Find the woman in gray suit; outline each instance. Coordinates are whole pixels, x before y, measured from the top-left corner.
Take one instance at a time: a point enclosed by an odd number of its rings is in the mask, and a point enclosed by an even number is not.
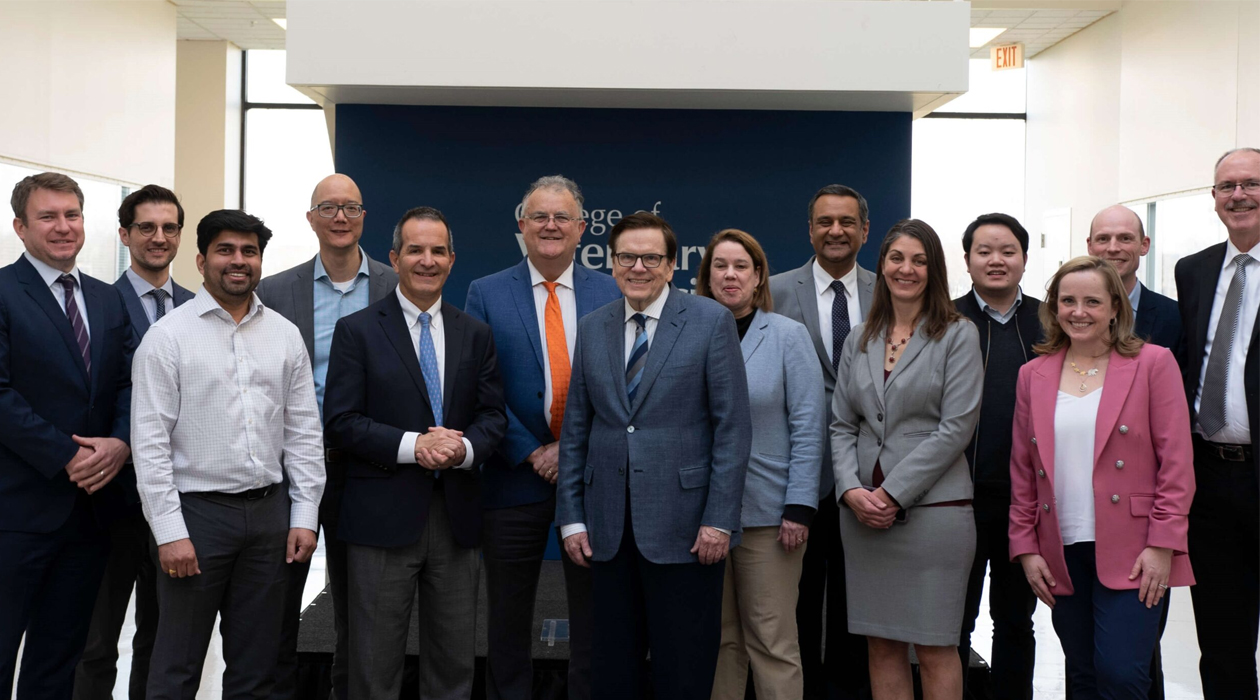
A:
[[[767,259],[759,243],[746,232],[728,228],[716,234],[707,247],[698,276],[696,293],[716,299],[735,315],[748,380],[753,430],[741,515],[742,542],[728,556],[724,584],[721,643],[712,699],[743,699],[749,663],[759,700],[800,699],[804,690],[795,614],[803,556],[816,504],[824,434],[820,417],[826,411],[821,370],[805,326],[771,311]]]
[[[842,503],[840,524],[845,553],[850,633],[867,635],[872,689],[876,700],[913,698],[907,646],[915,644],[925,700],[961,699],[962,671],[957,650],[967,584],[975,548],[971,480],[964,450],[977,425],[984,373],[976,328],[956,311],[949,298],[945,262],[940,241],[930,225],[912,218],[894,224],[882,243],[871,309],[865,324],[854,328],[844,345],[833,402],[834,420],[831,429],[835,479]]]

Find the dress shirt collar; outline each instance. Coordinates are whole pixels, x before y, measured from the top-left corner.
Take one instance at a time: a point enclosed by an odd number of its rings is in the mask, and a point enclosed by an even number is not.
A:
[[[1005,324],[1013,318],[1022,303],[1023,297],[1021,288],[1017,286],[1017,294],[1015,299],[1006,312],[1002,312],[988,304],[979,294],[973,284],[973,293],[977,303],[982,311],[999,322]]]
[[[1227,246],[1223,269],[1229,269],[1229,274],[1233,275],[1233,260],[1240,254],[1244,254],[1249,255],[1254,261],[1260,261],[1260,246],[1254,247],[1246,253],[1242,253],[1228,237],[1226,243]]]
[[[408,329],[414,327],[418,322],[420,313],[425,312],[429,313],[431,317],[430,328],[432,329],[434,324],[441,319],[442,300],[440,296],[429,309],[425,310],[421,309],[406,297],[399,286],[395,289]]]
[[[1136,315],[1138,309],[1142,287],[1141,282],[1135,282],[1133,290],[1129,292],[1128,296],[1133,313]]]
[[[822,268],[815,257],[813,261],[812,268],[816,289],[816,293],[820,296],[829,289],[835,278]],[[858,266],[854,263],[851,269],[839,279],[845,287],[848,298],[855,298],[858,292],[856,284]]]
[[[314,275],[314,280],[326,279],[331,285],[332,281],[327,273],[322,261],[322,257],[318,254],[315,256]],[[367,257],[360,246],[359,251],[361,262],[357,273],[354,279],[356,283],[359,278],[370,276]]]
[[[632,307],[627,299],[623,300],[625,312],[625,321],[630,322],[633,315],[640,313],[644,314],[648,319],[659,320],[661,316],[666,300],[671,291],[670,285],[667,284],[658,298],[651,303],[641,312],[636,310]]]
[[[251,296],[249,309],[238,324],[228,311],[224,309],[203,284],[199,289],[194,299],[190,303],[195,313],[199,316],[203,316],[208,313],[214,313],[223,319],[237,326],[243,326],[255,316],[260,316],[265,308],[258,296],[251,292]]]
[[[155,287],[150,283],[138,275],[132,268],[128,267],[124,273],[138,297],[142,297],[146,294],[160,287]],[[165,291],[173,300],[173,281],[169,274],[166,282],[159,288]]]
[[[23,252],[24,256],[36,270],[48,287],[50,287],[57,282],[61,275],[67,274],[50,266],[34,257],[28,252]],[[81,290],[82,282],[79,269],[76,264],[68,274],[72,275],[75,279],[76,283]]]
[[[574,264],[570,263],[566,270],[554,281],[560,286],[571,290],[574,289],[573,283],[574,271],[573,273]],[[539,272],[530,260],[526,258],[527,265],[530,273],[531,287],[535,287],[548,280]]]

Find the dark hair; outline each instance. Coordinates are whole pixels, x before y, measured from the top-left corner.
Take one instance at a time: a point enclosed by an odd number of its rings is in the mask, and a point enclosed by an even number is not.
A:
[[[403,245],[402,240],[402,228],[409,220],[428,220],[442,223],[447,232],[448,240],[448,253],[453,253],[453,234],[449,224],[440,210],[429,206],[420,206],[407,210],[394,227],[392,242],[392,249],[395,254],[401,255]]]
[[[666,258],[671,261],[676,260],[677,246],[677,238],[669,224],[662,218],[649,212],[639,211],[624,217],[610,230],[608,245],[613,254],[617,253],[616,242],[624,231],[644,229],[659,229],[663,234],[666,250]]]
[[[23,179],[16,184],[13,190],[11,198],[11,204],[15,217],[21,220],[24,225],[28,224],[26,217],[26,209],[30,195],[37,189],[42,189],[75,194],[78,200],[80,209],[84,207],[84,194],[75,180],[63,174],[54,172],[43,172]]]
[[[185,218],[185,212],[175,193],[168,189],[154,184],[149,184],[129,194],[122,202],[118,210],[119,226],[127,230],[135,223],[135,212],[139,205],[151,203],[165,203],[172,204],[176,207],[178,215],[178,224],[182,229]]]
[[[1133,333],[1134,316],[1128,295],[1117,270],[1110,262],[1095,256],[1079,256],[1066,262],[1058,269],[1050,282],[1045,300],[1039,307],[1039,316],[1046,340],[1033,346],[1033,350],[1040,355],[1052,354],[1070,345],[1070,340],[1057,320],[1059,288],[1062,280],[1066,275],[1078,272],[1096,271],[1101,275],[1116,312],[1116,317],[1110,326],[1106,344],[1124,357],[1136,357],[1144,343],[1142,339]]]
[[[852,188],[844,185],[836,184],[830,184],[817,191],[809,201],[808,210],[808,220],[812,226],[813,218],[813,208],[818,199],[824,196],[832,196],[849,197],[857,200],[859,211],[859,223],[865,225],[869,219],[869,210],[867,202],[861,194]]]
[[[1011,216],[1003,213],[989,213],[977,217],[966,229],[963,235],[962,242],[964,253],[970,255],[975,231],[980,227],[986,225],[998,225],[1006,227],[1015,237],[1019,243],[1023,254],[1027,255],[1029,244],[1029,235],[1027,231],[1018,220]]]
[[[257,235],[260,256],[272,235],[271,230],[265,226],[262,220],[243,211],[226,209],[211,212],[202,218],[197,226],[197,248],[203,256],[207,255],[210,245],[221,232],[230,231]]]
[[[705,251],[698,274],[695,291],[698,295],[713,298],[710,286],[712,260],[715,248],[722,242],[730,241],[741,245],[749,255],[756,270],[758,280],[752,299],[753,306],[763,311],[773,311],[773,306],[769,286],[768,261],[763,249],[753,236],[739,229],[729,228],[718,232],[711,239]]]
[[[860,343],[860,350],[865,352],[869,343],[889,331],[895,321],[890,291],[883,274],[884,264],[892,243],[902,237],[909,237],[919,241],[923,246],[927,260],[927,283],[922,307],[914,323],[923,318],[923,332],[929,339],[940,340],[950,324],[961,318],[950,298],[945,257],[939,238],[934,230],[925,222],[915,219],[906,219],[896,223],[884,237],[879,253],[878,274],[874,289],[870,312],[866,319]]]

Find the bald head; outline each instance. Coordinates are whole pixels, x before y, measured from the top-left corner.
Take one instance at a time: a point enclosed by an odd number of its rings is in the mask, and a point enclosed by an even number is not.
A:
[[[342,174],[333,174],[321,180],[314,188],[311,198],[311,210],[307,212],[307,219],[320,242],[321,253],[328,250],[345,250],[356,247],[362,234],[364,222],[367,215],[365,207],[356,218],[348,216],[342,207],[349,205],[363,205],[363,200],[359,188],[351,178]],[[336,205],[335,214],[331,217],[322,216],[316,209],[322,205]]]
[[[328,191],[347,191],[352,192],[356,202],[362,203],[361,194],[357,185],[350,177],[339,173],[335,173],[324,178],[317,183],[311,195],[311,206],[313,207],[325,200]]]
[[[1112,263],[1120,274],[1127,291],[1131,291],[1137,282],[1137,272],[1141,258],[1149,252],[1150,240],[1145,234],[1143,225],[1137,214],[1126,206],[1117,204],[1103,209],[1092,219],[1087,246],[1089,254],[1105,259]]]

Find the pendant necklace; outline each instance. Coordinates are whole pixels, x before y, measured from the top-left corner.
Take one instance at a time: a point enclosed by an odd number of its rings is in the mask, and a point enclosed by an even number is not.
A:
[[[913,329],[907,336],[897,343],[889,343],[889,357],[888,359],[889,363],[895,363],[896,359],[895,355],[899,349],[903,348],[911,337],[913,336]]]
[[[1082,377],[1082,380],[1078,390],[1082,393],[1086,393],[1088,389],[1085,378],[1097,376],[1098,372],[1097,367],[1086,370],[1079,369],[1074,361],[1069,361],[1070,368],[1077,374]]]

